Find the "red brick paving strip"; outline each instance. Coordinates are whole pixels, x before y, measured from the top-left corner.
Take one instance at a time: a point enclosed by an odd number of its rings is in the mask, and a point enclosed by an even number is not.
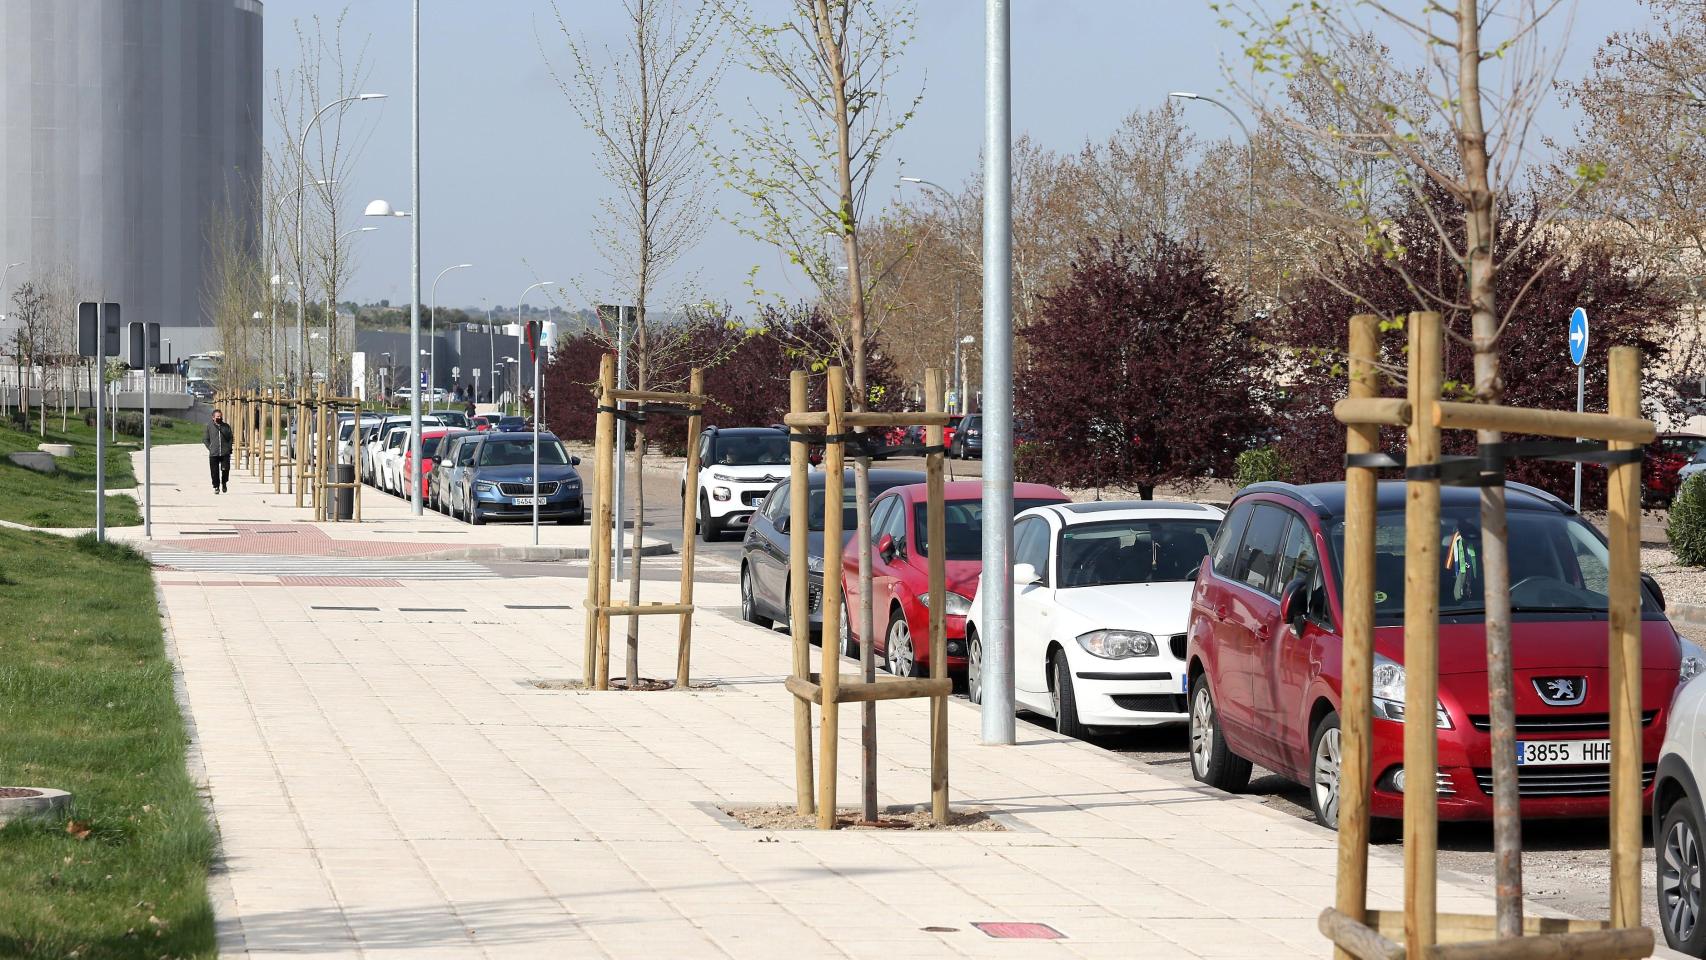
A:
[[[282,575],[278,577],[280,585],[295,586],[336,587],[340,586],[359,587],[402,587],[402,581],[390,578],[371,578],[340,576],[306,576]]]
[[[260,555],[331,557],[404,557],[428,554],[457,549],[493,547],[495,544],[454,542],[378,542],[367,540],[338,540],[330,537],[317,527],[306,524],[232,524],[240,533],[172,539],[170,546],[209,552]]]

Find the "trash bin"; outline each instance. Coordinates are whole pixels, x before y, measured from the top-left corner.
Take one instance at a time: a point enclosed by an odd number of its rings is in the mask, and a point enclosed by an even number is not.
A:
[[[354,496],[356,492],[352,486],[332,488],[332,501],[335,519],[342,521],[352,520],[354,511]],[[339,463],[332,466],[332,482],[342,484],[352,484],[355,480],[355,468],[353,464]]]

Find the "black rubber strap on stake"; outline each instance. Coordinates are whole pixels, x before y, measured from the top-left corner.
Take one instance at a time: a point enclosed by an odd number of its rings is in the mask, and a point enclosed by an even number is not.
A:
[[[1532,440],[1528,441],[1510,441],[1481,445],[1474,456],[1442,456],[1437,463],[1405,467],[1405,479],[1416,481],[1435,481],[1454,486],[1496,487],[1504,485],[1507,462],[1516,459],[1536,459],[1567,462],[1585,462],[1613,465],[1643,462],[1643,452],[1638,448],[1623,450],[1609,450],[1604,442],[1559,440]],[[1385,466],[1392,459],[1383,453],[1346,456],[1346,466]]]

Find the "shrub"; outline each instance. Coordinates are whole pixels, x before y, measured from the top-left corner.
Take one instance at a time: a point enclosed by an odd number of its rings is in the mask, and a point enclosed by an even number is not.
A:
[[[1697,567],[1706,566],[1706,476],[1696,475],[1685,481],[1677,493],[1671,505],[1667,529],[1671,549],[1681,563]]]
[[[1254,483],[1281,480],[1285,471],[1285,465],[1276,448],[1269,446],[1242,451],[1236,458],[1234,477],[1236,485],[1240,488]]]

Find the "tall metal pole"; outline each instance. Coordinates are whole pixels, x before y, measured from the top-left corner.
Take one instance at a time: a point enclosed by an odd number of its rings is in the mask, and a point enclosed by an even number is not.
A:
[[[624,513],[626,420],[618,418],[615,424],[615,457],[613,491],[614,545],[615,560],[614,575],[618,580],[625,577],[626,556],[624,547],[625,531]],[[617,309],[618,323],[618,333],[616,385],[618,389],[627,389],[627,321],[631,308],[620,305]],[[624,403],[618,403],[618,407],[626,407]],[[694,438],[689,438],[690,442],[696,442]],[[641,534],[637,528],[636,536]]]
[[[429,316],[429,375],[428,380],[430,388],[436,389],[436,329],[435,325],[436,311],[436,288],[439,281],[448,273],[455,270],[472,267],[470,263],[463,263],[450,266],[441,271],[434,279],[431,289]]]
[[[982,473],[983,539],[982,661],[984,692],[981,715],[981,739],[986,745],[1015,743],[1012,550],[1013,511],[1011,269],[1011,132],[1010,9],[1008,0],[986,0],[986,111],[983,297],[984,464]]]
[[[148,332],[148,325],[142,324],[143,356],[144,360],[143,373],[143,514],[145,539],[152,539],[151,510],[151,387],[152,371]]]
[[[1578,460],[1574,466],[1574,474],[1573,507],[1579,514],[1582,504],[1582,478],[1583,463]],[[1578,364],[1577,403],[1577,413],[1584,413],[1585,391],[1585,364]]]
[[[93,362],[93,381],[100,386],[95,399],[96,468],[95,489],[95,529],[97,542],[105,542],[105,503],[106,499],[105,458],[106,448],[103,409],[106,403],[105,394],[105,316],[106,304],[103,300],[98,306],[99,328],[97,339],[102,345]],[[20,400],[25,399],[20,381]]]
[[[411,153],[412,195],[411,316],[410,336],[411,376],[411,457],[417,471],[421,469],[422,441],[419,309],[420,305],[421,231],[422,214],[420,180],[420,0],[414,0],[412,26],[412,148]],[[411,483],[410,497],[412,515],[423,515],[421,483]]]
[[[532,529],[533,545],[539,546],[539,502],[540,498],[539,467],[539,451],[542,433],[541,412],[539,351],[536,346],[533,351],[533,370],[534,374],[532,466]]]

